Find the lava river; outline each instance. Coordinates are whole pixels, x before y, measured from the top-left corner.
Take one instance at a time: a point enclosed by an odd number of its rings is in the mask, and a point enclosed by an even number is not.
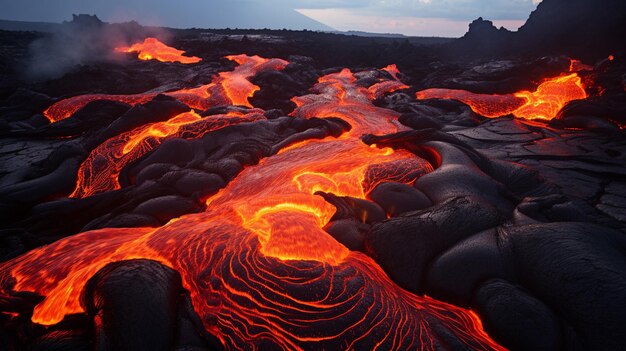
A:
[[[360,137],[365,133],[385,134],[399,131],[396,112],[373,106],[370,99],[379,93],[357,86],[352,72],[347,69],[321,78],[310,95],[294,98],[297,108],[293,113],[294,117],[338,117],[348,122],[353,128],[339,137],[305,141],[292,145],[248,168],[208,201],[206,212],[182,216],[158,228],[105,229],[81,233],[38,249],[0,265],[0,282],[15,279],[14,291],[33,291],[46,297],[35,309],[32,321],[47,325],[58,323],[68,314],[83,312],[79,299],[84,283],[108,263],[127,259],[144,258],[158,261],[178,271],[206,330],[219,338],[228,350],[257,349],[260,344],[291,350],[313,349],[400,350],[468,349],[485,350],[502,349],[483,330],[479,318],[472,312],[423,296],[412,295],[395,285],[372,259],[361,253],[351,251],[336,241],[322,229],[335,213],[335,208],[316,193],[320,191],[337,195],[364,198],[377,183],[387,180],[411,182],[419,175],[433,170],[429,163],[406,151],[372,147],[361,142]],[[385,89],[397,89],[401,82],[396,82]],[[198,119],[192,115],[184,118]]]
[[[185,134],[198,138],[211,131],[230,125],[257,120],[264,118],[261,109],[252,109],[245,112],[232,112],[221,115],[214,115],[204,118],[192,111],[175,116],[166,121],[151,123],[111,138],[93,150],[85,161],[80,166],[76,188],[70,197],[81,198],[120,188],[118,177],[122,169],[131,162],[139,158],[155,148],[165,140]],[[289,63],[279,59],[267,59],[257,56],[238,55],[226,57],[239,64],[233,71],[221,73],[209,84],[195,88],[178,90],[165,94],[179,100],[194,108],[202,110],[221,105],[251,106],[248,99],[260,88],[248,81],[248,78],[264,71],[282,69]],[[111,100],[129,103],[142,103],[154,98],[156,94],[147,93],[128,96],[120,95],[83,95],[60,101],[47,110],[60,113],[53,120],[64,119],[88,103],[97,100]]]
[[[451,99],[460,101],[468,105],[475,112],[484,117],[494,118],[511,114],[517,117],[532,120],[536,119],[549,120],[553,119],[566,104],[573,100],[584,99],[588,97],[581,79],[576,71],[590,68],[576,60],[571,60],[570,73],[562,76],[547,79],[540,84],[534,92],[526,91],[520,91],[513,94],[497,95],[475,93],[464,90],[435,88],[423,90],[416,93],[417,99]]]
[[[247,99],[252,96],[260,88],[246,80],[255,74],[269,70],[281,70],[289,63],[280,59],[267,59],[257,56],[233,55],[225,57],[231,61],[236,62],[239,66],[233,71],[221,72],[211,83],[194,88],[165,92],[158,91],[127,95],[90,94],[77,96],[62,100],[50,106],[43,114],[52,123],[68,118],[90,102],[101,100],[112,100],[134,105],[148,102],[160,93],[178,99],[193,108],[203,110],[216,105],[231,104],[251,107]]]

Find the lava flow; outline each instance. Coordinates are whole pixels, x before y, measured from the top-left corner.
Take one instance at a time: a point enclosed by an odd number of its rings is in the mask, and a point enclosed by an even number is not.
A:
[[[146,154],[168,139],[184,135],[188,138],[197,139],[210,132],[227,126],[264,119],[263,111],[254,108],[247,113],[239,113],[233,112],[226,114],[208,116],[204,118],[192,111],[175,116],[164,122],[153,123],[139,127],[135,129],[112,138],[95,148],[81,165],[79,169],[76,188],[69,197],[76,198],[81,198],[120,188],[118,177],[122,169],[128,164]]]
[[[185,52],[172,47],[167,46],[156,38],[147,38],[141,43],[136,43],[129,47],[119,47],[114,50],[123,53],[138,53],[138,58],[142,60],[150,60],[155,59],[162,62],[177,62],[185,64],[191,64],[200,62],[202,59],[198,57],[194,57],[184,56]]]
[[[537,87],[536,92],[521,91],[514,94],[500,95],[478,94],[463,90],[449,89],[427,89],[416,93],[417,99],[449,99],[461,101],[469,106],[476,113],[485,117],[494,118],[512,114],[517,117],[532,120],[537,119],[552,120],[564,106],[572,100],[583,99],[588,97],[581,79],[576,72],[563,76],[547,79]],[[572,60],[569,70],[581,70],[589,68],[577,61]]]
[[[14,291],[32,291],[47,297],[36,307],[32,318],[34,322],[48,325],[58,323],[65,315],[84,311],[79,302],[81,289],[89,278],[110,262],[136,258],[156,260],[178,271],[206,330],[219,338],[228,350],[239,349],[252,350],[264,346],[292,350],[315,349],[379,349],[392,350],[457,348],[483,350],[503,349],[485,334],[480,321],[474,313],[430,298],[413,295],[396,286],[372,259],[362,253],[350,251],[321,229],[333,216],[336,209],[314,193],[322,191],[341,196],[364,198],[373,186],[388,179],[410,183],[417,177],[432,170],[431,165],[408,152],[366,146],[359,138],[364,133],[386,134],[398,131],[396,112],[372,106],[368,89],[357,86],[352,72],[346,70],[320,78],[313,94],[295,98],[297,108],[292,114],[297,117],[340,117],[351,124],[353,129],[339,137],[298,143],[244,171],[208,201],[206,212],[182,216],[159,228],[108,229],[86,232],[38,249],[0,265],[0,282],[15,278]]]
[[[156,96],[156,94],[151,94],[120,95],[94,94],[82,95],[62,100],[52,105],[42,113],[51,123],[53,123],[68,118],[90,102],[104,100],[109,100],[116,101],[132,105],[134,105],[148,102]]]
[[[252,96],[260,88],[246,80],[258,73],[270,70],[283,70],[289,62],[279,59],[267,59],[257,56],[233,55],[226,58],[239,64],[232,72],[222,72],[209,84],[194,88],[178,90],[162,94],[173,97],[193,108],[200,110],[204,110],[210,107],[221,105],[241,105],[251,107],[247,99]],[[90,102],[101,100],[109,100],[127,103],[133,105],[144,103],[154,98],[159,93],[153,92],[139,94],[123,95],[90,94],[76,96],[56,102],[44,111],[44,116],[52,123],[68,118]]]
[[[375,84],[368,88],[371,99],[376,99],[381,98],[384,94],[389,93],[400,90],[410,88],[410,87],[401,82],[399,78],[400,73],[396,65],[394,64],[391,64],[381,70],[390,74],[394,79],[392,80],[384,80],[381,82]]]
[[[193,111],[173,117],[167,121],[149,124],[111,138],[93,150],[79,168],[77,185],[70,197],[80,198],[111,190],[119,189],[118,175],[126,165],[152,150],[164,140],[186,134],[194,138],[198,138],[211,131],[230,125],[257,120],[264,117],[261,110],[250,110],[247,114],[233,113],[202,118]],[[220,73],[210,84],[197,88],[180,90],[166,94],[174,97],[190,106],[201,110],[220,105],[243,105],[251,107],[248,100],[259,88],[246,79],[260,72],[283,69],[287,65],[286,61],[278,59],[265,59],[258,56],[237,55],[227,57],[240,65],[233,71]],[[91,98],[91,94],[77,97],[68,100],[82,101]]]

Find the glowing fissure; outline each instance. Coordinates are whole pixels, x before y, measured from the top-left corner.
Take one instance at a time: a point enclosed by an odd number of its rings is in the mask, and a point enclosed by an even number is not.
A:
[[[177,62],[185,64],[191,64],[200,62],[202,59],[198,57],[194,57],[184,56],[185,52],[166,45],[157,39],[155,38],[146,38],[143,42],[134,44],[129,47],[119,47],[114,50],[123,53],[137,53],[140,60],[150,60],[154,59],[163,62]]]
[[[538,119],[548,120],[553,119],[566,104],[573,100],[584,99],[588,97],[581,79],[577,72],[561,76],[547,79],[537,87],[536,92],[522,91],[514,94],[500,95],[478,94],[463,90],[434,88],[416,92],[417,99],[449,99],[461,101],[469,106],[474,112],[485,117],[494,118],[512,114],[517,117],[531,120]],[[578,61],[573,60],[570,66],[570,70],[583,70],[589,68]]]
[[[257,349],[260,341],[268,341],[284,349],[371,349],[375,347],[392,350],[440,348],[443,335],[452,335],[472,350],[502,350],[484,331],[479,318],[472,312],[426,297],[415,296],[396,286],[373,260],[362,253],[349,251],[320,228],[332,217],[335,208],[313,193],[321,189],[339,196],[364,197],[369,189],[385,179],[410,183],[421,173],[432,170],[430,165],[409,152],[369,147],[358,139],[364,133],[386,134],[398,131],[396,112],[372,106],[369,90],[355,85],[355,79],[349,69],[320,78],[313,94],[293,99],[298,106],[292,115],[302,117],[340,117],[352,125],[351,131],[339,137],[299,143],[276,155],[262,160],[257,166],[246,168],[220,192],[208,200],[206,212],[182,216],[159,228],[104,229],[84,233],[58,241],[0,265],[0,281],[10,275],[17,281],[14,290],[36,292],[47,297],[35,309],[32,319],[35,323],[56,324],[66,315],[84,311],[79,303],[80,291],[89,278],[108,263],[133,258],[143,258],[156,260],[178,271],[207,330],[217,336],[228,349]],[[197,118],[190,114],[178,119]],[[143,141],[130,149],[136,150]]]

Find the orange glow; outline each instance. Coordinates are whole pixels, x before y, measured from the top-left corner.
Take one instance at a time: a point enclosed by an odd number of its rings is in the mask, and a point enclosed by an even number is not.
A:
[[[219,115],[214,115],[203,118],[193,111],[178,115],[166,121],[145,125],[128,132],[123,133],[108,140],[92,151],[88,157],[81,165],[79,169],[76,188],[69,197],[76,198],[83,198],[107,191],[115,190],[120,188],[118,177],[121,171],[125,166],[149,152],[168,139],[180,136],[184,133],[189,137],[200,138],[207,133],[228,126],[263,119],[263,110],[252,110],[248,113],[240,116],[235,116],[231,114]]]
[[[474,112],[485,117],[494,118],[512,114],[517,117],[531,120],[536,119],[552,120],[569,101],[580,99],[584,99],[588,97],[581,79],[576,72],[565,76],[548,79],[539,85],[535,92],[523,91],[514,94],[502,95],[477,94],[462,90],[448,89],[428,89],[416,93],[417,99],[451,99],[460,101],[471,107]]]
[[[142,60],[150,60],[155,59],[162,62],[177,62],[185,64],[191,64],[200,62],[203,59],[196,57],[183,56],[185,52],[166,45],[157,39],[152,37],[146,39],[141,43],[136,43],[129,47],[119,47],[114,50],[123,53],[138,53],[138,58]]]
[[[371,148],[360,141],[359,137],[366,132],[391,133],[398,130],[396,113],[372,106],[367,89],[354,85],[356,80],[348,69],[321,78],[312,91],[318,93],[296,98],[301,103],[292,115],[302,117],[340,117],[352,125],[351,131],[336,139],[330,138],[301,142],[274,156],[263,160],[258,166],[245,170],[224,190],[207,202],[210,207],[231,208],[240,216],[245,228],[257,234],[260,239],[262,253],[281,259],[297,259],[316,260],[335,265],[341,263],[348,251],[320,228],[327,223],[335,212],[335,208],[316,195],[317,191],[331,192],[338,196],[365,197],[368,185],[365,181],[370,167],[402,160],[414,160],[415,156],[405,151],[394,152],[389,149]],[[425,172],[430,171],[430,165],[421,159],[418,165]],[[387,174],[383,172],[367,180],[374,182],[384,178]],[[294,233],[307,233],[307,240]],[[415,179],[405,179],[409,182]]]
[[[225,105],[239,105],[252,107],[248,100],[260,88],[247,80],[260,72],[272,70],[283,70],[289,62],[279,59],[267,59],[256,56],[237,55],[226,57],[240,65],[231,72],[222,72],[208,84],[194,88],[184,89],[163,93],[182,102],[195,109],[204,110],[214,106]],[[68,118],[91,101],[109,100],[127,103],[132,105],[146,103],[155,97],[158,93],[142,93],[144,94],[122,95],[90,94],[72,97],[55,103],[44,112],[44,116],[52,123]]]
[[[89,95],[82,95],[62,100],[52,105],[42,113],[51,123],[52,123],[62,120],[70,116],[89,103],[94,101],[107,100],[116,101],[133,105],[145,103],[154,98],[155,94],[116,95],[96,94],[91,94]]]
[[[146,125],[112,138],[97,147],[80,166],[77,185],[70,197],[81,198],[120,188],[118,177],[122,169],[131,162],[148,153],[166,139],[179,136],[185,131],[196,139],[211,131],[227,126],[264,118],[262,110],[254,109],[245,115],[239,116],[231,114],[211,116],[203,119],[193,111],[176,116],[167,121]],[[241,105],[250,106],[247,98],[260,88],[246,80],[260,72],[283,69],[289,62],[278,59],[267,59],[256,56],[237,55],[227,57],[240,65],[231,72],[221,72],[210,84],[196,88],[178,90],[167,94],[195,108],[203,110],[220,105]],[[91,95],[84,95],[64,100],[56,104],[75,102],[86,103],[93,100]],[[108,99],[112,96],[97,95]]]
[[[524,91],[514,94],[516,98],[521,98],[525,100],[525,104],[519,108],[512,112],[515,116],[530,119],[553,119],[563,107],[570,101],[587,98],[587,94],[580,78],[576,72],[569,75],[547,80],[538,87],[535,93]]]
[[[615,58],[615,56],[613,55],[609,55],[608,58],[609,61],[613,61]]]
[[[381,82],[375,84],[368,88],[368,92],[371,99],[377,99],[383,97],[385,94],[399,90],[411,88],[401,82],[398,76],[400,73],[395,64],[393,64],[381,69],[391,75],[395,80],[384,80]]]
[[[46,297],[35,309],[32,321],[47,325],[58,323],[65,315],[83,312],[79,302],[81,289],[89,278],[108,263],[135,258],[156,260],[178,271],[206,330],[219,338],[227,350],[256,349],[262,339],[288,350],[319,349],[379,349],[394,350],[421,349],[429,350],[441,347],[441,333],[454,336],[470,350],[505,350],[483,332],[479,318],[472,312],[423,296],[417,296],[400,289],[369,256],[350,251],[321,229],[335,213],[335,208],[314,193],[319,190],[363,199],[378,182],[389,180],[410,183],[433,168],[429,163],[404,150],[371,147],[361,142],[360,135],[367,133],[386,134],[401,130],[396,112],[373,106],[369,89],[357,86],[352,72],[345,70],[321,78],[311,94],[293,99],[299,107],[291,115],[305,118],[330,116],[339,117],[350,123],[353,128],[339,137],[301,142],[244,170],[223,189],[207,201],[207,211],[183,216],[159,228],[104,229],[82,233],[31,251],[20,257],[0,264],[0,280],[11,276],[17,281],[14,290],[36,292]],[[115,165],[148,143],[184,129],[202,135],[213,116],[202,118],[191,112],[175,117],[161,126],[145,126],[97,151],[96,156],[115,159],[108,165]],[[102,172],[94,169],[95,177]]]
[[[147,128],[143,128],[132,135],[130,137],[122,149],[122,154],[124,155],[130,152],[142,142],[149,138],[163,138],[177,133],[182,126],[196,122],[202,119],[197,113],[191,111],[191,112],[178,115],[165,122],[152,124]]]
[[[570,62],[570,66],[569,71],[572,72],[577,72],[586,70],[587,71],[592,71],[593,67],[589,65],[583,63],[579,60],[571,59]]]
[[[275,70],[282,70],[288,65],[287,61],[276,59],[268,60],[258,56],[236,55],[226,57],[230,60],[239,64],[238,69],[232,72],[224,72],[219,75],[223,87],[226,94],[233,105],[239,105],[251,107],[248,98],[252,97],[260,88],[249,81],[249,78],[260,72]]]

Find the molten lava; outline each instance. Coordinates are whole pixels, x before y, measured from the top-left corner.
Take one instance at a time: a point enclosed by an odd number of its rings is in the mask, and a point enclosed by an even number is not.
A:
[[[149,124],[137,128],[131,131],[112,138],[95,148],[79,168],[77,185],[70,197],[75,198],[81,198],[120,188],[118,177],[122,169],[128,164],[146,154],[166,140],[184,135],[189,138],[199,138],[212,131],[231,125],[264,119],[263,111],[254,109],[245,114],[233,113],[218,115],[214,115],[203,118],[196,113],[192,111],[175,116],[167,121]]]
[[[185,52],[166,45],[157,39],[155,38],[147,38],[141,43],[136,43],[129,47],[119,47],[114,50],[123,53],[138,53],[138,58],[142,60],[150,60],[155,59],[162,62],[177,62],[185,64],[191,64],[200,62],[202,59],[198,57],[194,57],[184,56]]]
[[[382,70],[390,74],[393,78],[393,80],[384,80],[369,87],[368,91],[372,99],[378,99],[384,96],[384,94],[393,92],[399,90],[406,89],[410,88],[410,87],[401,82],[399,78],[400,73],[396,65],[392,64],[382,69]]]
[[[588,71],[592,71],[593,67],[589,65],[585,64],[579,60],[574,59],[570,59],[570,66],[569,71],[572,72]]]
[[[252,97],[259,87],[249,82],[248,79],[258,73],[271,70],[283,70],[289,62],[279,59],[266,59],[258,56],[234,55],[226,58],[239,64],[232,72],[222,72],[209,84],[194,88],[163,93],[167,95],[173,97],[195,109],[204,110],[214,106],[225,105],[241,105],[251,107],[248,98]],[[44,111],[44,116],[52,123],[68,118],[91,101],[108,100],[123,102],[133,105],[147,102],[155,97],[158,93],[143,93],[131,95],[116,95],[96,94],[80,95],[57,102]]]
[[[83,95],[72,98],[62,100],[52,105],[42,114],[52,123],[68,118],[80,109],[89,103],[94,101],[107,100],[111,100],[133,105],[145,103],[149,101],[157,95],[153,94],[120,95],[95,94],[91,94],[87,95]]]
[[[362,253],[350,251],[321,229],[334,215],[335,208],[316,195],[317,191],[331,192],[336,195],[364,198],[375,185],[386,180],[410,182],[433,168],[427,162],[408,152],[366,146],[359,138],[364,133],[388,134],[398,131],[397,113],[373,106],[371,92],[357,85],[352,72],[346,70],[320,78],[311,95],[294,98],[297,108],[292,115],[298,117],[340,117],[351,124],[353,129],[339,137],[297,143],[245,170],[217,194],[208,200],[206,212],[182,216],[159,228],[105,229],[87,232],[55,242],[0,265],[0,281],[16,280],[13,290],[36,292],[46,297],[35,309],[32,321],[48,325],[58,323],[65,315],[84,311],[79,302],[81,289],[89,278],[110,262],[136,258],[156,260],[178,271],[206,330],[218,337],[228,350],[258,349],[262,343],[290,350],[315,349],[373,349],[398,350],[458,347],[480,350],[502,350],[484,331],[475,313],[430,298],[413,295],[396,286],[372,259]],[[182,128],[199,129],[206,119],[190,112],[159,125],[146,126],[116,141],[114,146],[100,148],[93,157],[125,157],[149,142],[176,133]],[[229,76],[220,76],[229,81],[218,83],[240,96],[251,88],[247,83]],[[446,344],[451,335],[461,344]],[[93,169],[90,176],[93,180],[102,171]]]
[[[512,114],[517,117],[531,120],[535,119],[552,120],[566,104],[573,100],[584,99],[588,97],[581,79],[576,72],[571,74],[553,78],[546,80],[538,86],[535,92],[523,91],[514,94],[500,95],[478,94],[463,90],[447,89],[428,89],[416,93],[417,99],[449,99],[461,101],[469,106],[476,113],[485,117],[494,118]],[[571,68],[581,70],[586,68],[572,61]]]
[[[93,150],[79,169],[77,185],[70,197],[81,198],[107,191],[119,189],[118,175],[126,165],[151,151],[164,140],[185,134],[194,138],[199,138],[211,131],[230,125],[257,120],[263,118],[263,110],[251,110],[243,116],[237,113],[207,117],[203,119],[193,111],[174,117],[167,121],[145,125],[129,132],[113,137]],[[237,55],[227,58],[241,64],[233,72],[221,72],[210,84],[197,88],[180,90],[166,94],[191,106],[202,110],[215,106],[227,104],[251,106],[247,100],[260,88],[246,80],[259,72],[282,69],[289,63],[279,59],[266,59],[256,56]],[[85,95],[61,101],[60,103],[70,100],[83,102],[93,95]],[[98,95],[99,98],[109,99],[112,96]]]

